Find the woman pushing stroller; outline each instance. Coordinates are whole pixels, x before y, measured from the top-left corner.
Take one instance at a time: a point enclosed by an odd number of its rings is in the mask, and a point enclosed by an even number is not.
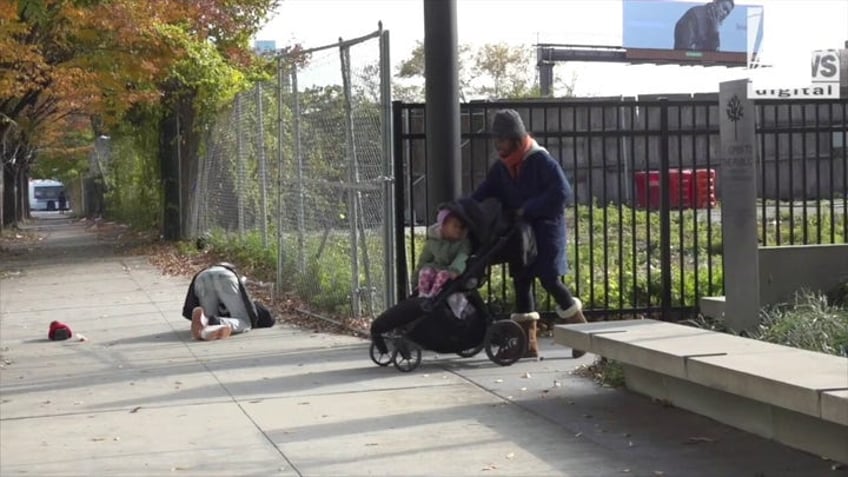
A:
[[[487,176],[472,195],[473,200],[481,201],[488,198],[496,198],[504,208],[531,226],[535,236],[537,255],[535,260],[527,266],[519,266],[515,260],[510,265],[516,296],[516,311],[510,317],[522,326],[528,338],[528,345],[525,357],[538,357],[538,347],[536,338],[537,322],[540,317],[535,308],[532,284],[537,277],[557,304],[557,315],[568,323],[586,322],[580,300],[574,297],[559,278],[567,272],[565,208],[572,195],[572,189],[561,167],[545,149],[539,146],[527,132],[519,114],[511,108],[495,112],[491,129],[495,147],[500,159],[490,167]],[[572,356],[576,358],[582,356],[585,352],[573,349]]]

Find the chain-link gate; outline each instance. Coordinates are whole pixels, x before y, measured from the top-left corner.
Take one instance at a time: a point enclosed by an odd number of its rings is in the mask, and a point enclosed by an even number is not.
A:
[[[189,229],[196,234],[223,234],[268,258],[276,269],[277,291],[294,290],[313,313],[348,314],[355,316],[373,316],[394,303],[394,203],[392,181],[392,153],[390,69],[388,54],[388,32],[381,29],[366,36],[278,57],[276,82],[256,85],[252,90],[239,94],[208,133],[191,206],[192,223]]]

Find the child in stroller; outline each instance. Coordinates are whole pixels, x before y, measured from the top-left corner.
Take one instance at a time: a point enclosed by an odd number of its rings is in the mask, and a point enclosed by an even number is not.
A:
[[[467,358],[485,348],[487,356],[494,362],[501,365],[510,365],[522,357],[525,352],[527,338],[520,325],[508,319],[495,319],[480,295],[479,288],[485,283],[487,266],[505,262],[505,257],[515,257],[514,251],[504,250],[510,245],[515,243],[514,238],[521,229],[504,216],[500,203],[493,198],[479,203],[467,197],[442,205],[436,226],[443,225],[449,217],[454,217],[465,226],[470,253],[464,265],[452,264],[442,276],[447,278],[435,292],[421,284],[420,274],[433,274],[421,271],[428,265],[419,263],[419,273],[413,274],[413,282],[418,284],[413,295],[387,310],[375,319],[371,327],[371,359],[380,366],[394,365],[401,371],[410,371],[421,365],[421,348],[440,353],[455,353]],[[451,244],[460,251],[464,246],[461,238]],[[522,250],[520,255],[528,255],[533,250]]]

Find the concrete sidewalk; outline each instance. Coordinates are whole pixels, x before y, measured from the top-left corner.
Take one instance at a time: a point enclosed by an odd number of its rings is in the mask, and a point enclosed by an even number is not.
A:
[[[179,315],[188,280],[163,276],[142,257],[121,257],[80,225],[61,219],[39,222],[47,238],[31,251],[3,251],[0,267],[0,475],[299,475],[312,476],[403,475],[452,476],[551,475],[574,476],[847,476],[845,469],[833,470],[831,463],[621,390],[606,389],[568,372],[592,357],[572,361],[569,350],[542,339],[546,360],[499,367],[484,358],[435,357],[427,352],[422,367],[409,374],[375,366],[369,359],[367,342],[350,337],[320,334],[285,326],[253,331],[221,342],[192,342],[188,322]],[[51,342],[46,339],[48,324],[54,319],[65,321],[88,341]]]

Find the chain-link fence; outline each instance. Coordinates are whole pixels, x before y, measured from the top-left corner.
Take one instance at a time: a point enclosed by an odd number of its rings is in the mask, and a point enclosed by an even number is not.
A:
[[[298,57],[278,57],[278,73],[274,83],[262,83],[237,97],[206,136],[198,177],[190,201],[190,216],[187,230],[194,235],[218,234],[233,242],[238,241],[257,259],[275,269],[279,291],[294,290],[309,307],[310,312],[372,316],[389,306],[394,296],[393,209],[390,82],[387,31],[380,30],[367,36],[318,48],[298,51]]]

